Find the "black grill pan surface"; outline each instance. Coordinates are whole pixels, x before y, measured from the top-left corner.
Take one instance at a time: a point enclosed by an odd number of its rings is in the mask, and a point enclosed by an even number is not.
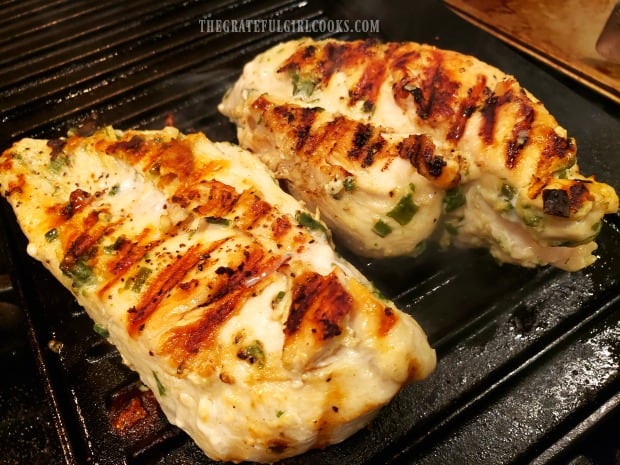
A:
[[[340,251],[376,283],[377,287],[422,324],[439,356],[437,371],[427,380],[405,388],[369,426],[339,445],[283,461],[291,465],[438,464],[532,464],[620,465],[620,217],[608,215],[599,238],[598,262],[575,274],[547,268],[533,270],[495,263],[484,251],[430,249],[416,259],[368,260]],[[166,1],[47,1],[1,1],[0,40],[0,140],[3,150],[20,137],[59,137],[72,127],[112,124],[120,128],[160,128],[171,121],[184,132],[201,130],[214,140],[235,140],[235,130],[215,108],[246,62],[257,53],[282,40],[305,35],[353,38],[367,35],[328,32],[314,34],[280,31],[225,33],[201,32],[199,20],[255,19],[367,19],[381,27],[373,36],[383,40],[412,40],[472,54],[516,76],[577,139],[580,169],[620,189],[620,112],[614,104],[464,22],[438,1],[372,0],[353,5],[344,2],[268,0]],[[7,203],[2,200],[0,242],[0,365],[4,371],[0,385],[0,464],[200,465],[212,463],[183,432],[169,424],[135,374],[125,367],[117,351],[93,331],[93,324],[67,291],[25,252],[26,242]]]

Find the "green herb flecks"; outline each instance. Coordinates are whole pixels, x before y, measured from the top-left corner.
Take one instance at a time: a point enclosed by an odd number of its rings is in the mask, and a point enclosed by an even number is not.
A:
[[[64,167],[70,166],[70,158],[65,155],[60,154],[52,158],[50,162],[49,167],[50,170],[55,173],[59,173]]]
[[[111,244],[103,246],[103,249],[104,253],[108,255],[112,255],[116,253],[121,248],[123,244],[127,241],[124,236],[119,236],[115,241],[113,244]]]
[[[409,223],[419,208],[413,201],[411,192],[400,199],[394,208],[387,213],[387,215],[403,226]]]
[[[286,295],[286,292],[284,291],[279,291],[274,297],[271,302],[272,308],[274,308],[283,300]]]
[[[164,396],[166,395],[166,391],[165,387],[161,382],[158,377],[157,373],[154,371],[152,371],[153,376],[157,387],[158,392],[160,396]]]
[[[459,185],[458,187],[447,190],[444,199],[444,209],[447,214],[459,208],[465,204],[466,200],[464,195]]]
[[[504,183],[501,188],[500,192],[502,197],[507,200],[510,201],[514,198],[517,192],[517,190],[513,187],[508,184]]]
[[[56,228],[52,228],[54,229],[51,229],[45,233],[45,238],[47,242],[52,242],[58,238],[59,236],[58,230]]]
[[[326,228],[316,219],[310,214],[299,210],[296,214],[295,218],[299,224],[311,230],[319,230],[325,232]]]
[[[136,274],[130,279],[125,283],[125,288],[131,288],[132,292],[139,293],[150,275],[152,274],[152,270],[147,267],[141,267]]]
[[[79,288],[85,285],[93,282],[95,277],[94,273],[92,269],[83,259],[79,259],[70,267],[61,266],[63,273],[72,279],[73,283],[73,287]]]
[[[237,353],[237,357],[248,362],[253,365],[256,364],[256,367],[263,368],[266,360],[265,352],[264,351],[264,347],[261,341],[255,340],[253,343],[247,346],[242,349]]]
[[[315,79],[310,76],[304,75],[300,75],[299,71],[295,70],[291,72],[291,76],[293,85],[293,96],[299,96],[308,98],[312,95],[315,90],[317,83]]]
[[[209,216],[205,218],[205,219],[207,223],[217,225],[229,226],[230,222],[228,219],[221,217]]]
[[[385,237],[391,233],[393,231],[391,226],[383,221],[384,220],[378,220],[374,225],[372,231],[373,229],[373,232],[381,237]]]
[[[108,329],[104,326],[96,322],[93,326],[93,331],[99,335],[104,338],[108,338],[109,337],[109,333]]]
[[[520,216],[523,220],[524,224],[530,227],[534,228],[540,226],[542,221],[542,217],[536,214],[529,209],[529,207],[524,207]]]
[[[343,181],[343,186],[345,191],[350,192],[354,190],[356,186],[355,179],[353,176],[347,176]]]
[[[116,183],[118,184],[115,184],[110,188],[109,193],[110,196],[114,196],[118,194],[120,190],[120,184]]]

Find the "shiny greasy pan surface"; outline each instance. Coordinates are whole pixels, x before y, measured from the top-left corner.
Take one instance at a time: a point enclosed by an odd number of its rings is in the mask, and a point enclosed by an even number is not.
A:
[[[343,252],[388,295],[422,324],[439,354],[439,367],[427,381],[405,388],[369,427],[341,444],[285,461],[291,464],[471,464],[546,463],[620,464],[620,375],[620,218],[608,216],[599,239],[599,262],[575,274],[548,268],[533,270],[497,264],[484,252],[472,250],[428,250],[417,259],[368,261]],[[226,88],[238,77],[243,63],[272,44],[301,34],[283,31],[201,33],[199,19],[378,19],[378,38],[424,42],[475,55],[517,77],[577,139],[580,169],[620,189],[619,107],[465,23],[438,1],[368,1],[355,6],[338,2],[244,1],[80,2],[50,1],[3,2],[0,28],[0,138],[3,148],[22,136],[57,137],[73,126],[111,124],[121,127],[158,128],[170,121],[184,131],[201,130],[215,140],[234,140],[235,130],[215,109]],[[43,268],[25,255],[25,241],[8,206],[3,202],[0,235],[0,368],[0,447],[3,464],[206,464],[211,463],[183,433],[166,422],[149,392],[141,391],[136,375],[123,366],[119,353],[92,330],[92,323],[69,295]],[[360,37],[364,34],[319,32],[315,36]]]

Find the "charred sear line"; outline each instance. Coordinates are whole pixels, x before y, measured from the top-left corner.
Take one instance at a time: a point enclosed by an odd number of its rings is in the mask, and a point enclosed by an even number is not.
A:
[[[295,150],[300,151],[304,146],[310,134],[311,129],[313,124],[315,120],[318,109],[314,108],[303,108],[300,113],[301,113],[298,124],[295,126],[296,138]]]
[[[88,192],[81,189],[76,189],[70,193],[69,201],[66,205],[61,208],[60,213],[65,220],[69,220],[72,216],[81,210],[90,203],[91,199],[91,194]]]
[[[274,114],[280,118],[285,120],[289,124],[293,122],[296,118],[295,114],[294,113],[289,106],[285,105],[280,105],[282,106],[276,106],[273,110]]]
[[[363,100],[363,111],[368,112],[373,111],[376,103],[379,91],[385,79],[387,69],[385,60],[383,54],[372,53],[372,55],[367,57],[365,68],[359,80],[349,91],[349,105],[352,106],[358,102]]]
[[[445,169],[447,162],[442,156],[436,154],[436,148],[431,138],[426,135],[411,135],[402,141],[398,146],[399,157],[409,160],[411,164],[415,167],[419,174],[430,180],[434,180],[438,181],[441,177],[441,184],[446,188],[456,187],[460,180],[460,175],[457,171],[453,172]]]
[[[570,216],[570,202],[568,194],[565,190],[559,189],[545,189],[542,194],[543,196],[543,210],[545,214],[555,216],[567,218]]]
[[[244,304],[255,292],[257,287],[273,273],[277,272],[278,264],[282,263],[282,258],[274,256],[266,258],[263,249],[257,246],[244,250],[240,257],[241,261],[235,265],[231,263],[225,266],[220,266],[214,270],[217,278],[211,281],[214,291],[207,301],[197,306],[204,309],[204,313],[198,321],[183,327],[173,329],[170,336],[164,345],[164,352],[172,354],[173,359],[182,365],[203,349],[209,347],[218,331],[234,313],[241,309]]]
[[[123,140],[110,144],[106,152],[114,154],[121,153],[135,156],[141,154],[145,140],[144,138],[138,135],[133,135],[129,140]]]
[[[499,100],[498,96],[494,95],[486,99],[485,104],[481,111],[483,122],[479,132],[479,135],[486,144],[489,145],[493,142],[495,127],[495,123],[497,111],[497,107],[499,106]]]
[[[247,290],[240,289],[227,294],[208,308],[199,320],[186,326],[174,328],[169,332],[169,336],[162,345],[161,352],[170,356],[178,365],[177,373],[182,374],[183,370],[195,356],[204,350],[208,350],[213,343],[218,330],[243,304],[248,295]],[[200,368],[208,372],[214,368],[207,365]]]
[[[277,264],[281,262],[281,257],[277,256],[273,256],[266,258],[264,250],[259,247],[249,247],[240,256],[240,260],[237,264],[231,263],[217,267],[214,271],[216,276],[212,279],[211,286],[213,290],[209,298],[205,301],[199,304],[198,307],[207,307],[227,295],[240,289],[249,289],[265,279],[277,270]]]
[[[569,190],[570,207],[571,211],[576,211],[580,209],[583,204],[587,201],[593,201],[594,198],[588,189],[587,184],[591,183],[591,181],[583,180],[574,180]]]
[[[111,246],[108,246],[110,251],[113,252],[113,259],[107,266],[108,270],[112,276],[108,280],[104,286],[98,291],[98,295],[102,296],[115,284],[120,280],[131,267],[145,256],[149,250],[153,249],[160,241],[152,241],[146,242],[150,233],[150,229],[144,229],[135,240],[131,241],[123,236],[119,236]]]
[[[101,237],[109,231],[103,226],[96,227],[98,222],[99,211],[91,211],[82,222],[81,226],[73,225],[70,229],[79,231],[77,237],[71,240],[59,268],[66,273],[74,267],[78,260],[92,258],[96,253],[95,246]]]
[[[358,123],[356,128],[353,134],[352,146],[347,155],[350,159],[359,160],[366,146],[371,138],[373,133],[371,125],[362,123]]]
[[[594,199],[586,186],[592,181],[582,180],[573,180],[571,185],[567,190],[563,189],[544,189],[542,193],[543,199],[543,210],[545,214],[565,218],[569,218],[572,213],[580,209],[585,202]]]
[[[344,320],[351,310],[353,305],[353,299],[347,292],[334,274],[325,276],[312,272],[307,272],[295,280],[291,307],[284,329],[285,335],[291,337],[303,327],[307,327],[313,333],[315,338],[322,341],[332,338],[341,334]]]
[[[529,105],[522,102],[519,113],[521,118],[515,125],[512,132],[512,137],[507,146],[506,167],[513,169],[518,163],[518,158],[522,150],[528,144],[530,130],[535,117],[535,110]]]
[[[402,90],[408,93],[412,96],[416,111],[419,117],[424,120],[429,119],[438,120],[451,118],[455,111],[453,107],[455,103],[455,96],[460,85],[457,81],[452,81],[442,67],[442,58],[440,53],[433,53],[431,62],[423,71],[420,75],[425,77],[416,80],[412,80],[405,78],[402,84]]]
[[[541,163],[551,166],[559,160],[572,159],[575,155],[576,149],[574,141],[572,138],[568,138],[562,137],[553,131],[549,131],[546,138],[546,143],[542,153]]]
[[[209,253],[209,251],[200,250],[199,246],[192,246],[185,254],[181,256],[153,278],[142,298],[138,305],[128,310],[128,333],[133,336],[143,329],[145,324],[151,316],[157,309],[162,301],[172,289],[180,283],[189,271],[193,269],[199,262],[204,253]]]
[[[486,91],[488,91],[486,84],[487,80],[485,75],[478,75],[476,84],[467,90],[467,97],[460,102],[459,108],[454,117],[454,120],[447,135],[447,139],[451,141],[459,141],[462,136],[468,121],[475,112],[481,103]]]
[[[296,73],[303,76],[309,76],[320,88],[328,85],[334,73],[339,72],[346,72],[357,66],[363,61],[375,54],[383,47],[374,40],[355,41],[344,44],[333,43],[329,42],[320,47],[313,45],[300,47],[278,68],[277,73]]]
[[[489,145],[492,144],[495,138],[496,122],[498,114],[502,107],[512,102],[514,98],[512,89],[508,89],[503,93],[490,95],[485,101],[481,111],[483,121],[479,131],[479,135],[485,143]]]
[[[173,173],[183,182],[189,179],[195,172],[195,165],[194,154],[192,148],[187,142],[176,139],[172,139],[164,145],[164,149],[161,154],[161,160],[160,173]]]
[[[172,201],[184,208],[192,208],[193,212],[201,216],[205,216],[223,217],[232,211],[235,207],[240,197],[235,188],[214,179],[202,180],[185,185],[176,191],[172,197]]]

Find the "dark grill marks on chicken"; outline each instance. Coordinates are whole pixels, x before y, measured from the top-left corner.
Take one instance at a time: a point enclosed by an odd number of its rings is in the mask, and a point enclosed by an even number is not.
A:
[[[309,136],[311,128],[314,122],[316,115],[319,110],[315,108],[304,108],[301,112],[301,120],[296,130],[297,136],[296,151],[301,150]]]
[[[276,105],[263,96],[259,96],[251,105],[252,110],[257,110],[254,120],[260,120],[262,125],[281,134],[283,144],[297,155],[311,160],[326,157],[338,156],[342,162],[353,162],[363,168],[367,168],[378,162],[384,163],[384,168],[394,157],[400,157],[409,161],[424,177],[445,188],[455,187],[460,179],[457,166],[446,168],[447,163],[442,155],[438,154],[432,139],[426,135],[413,135],[399,142],[389,142],[382,136],[383,128],[353,120],[340,115],[331,115],[324,121],[316,121],[317,113],[325,111],[314,108],[306,108],[291,104]],[[300,133],[304,139],[300,142]]]
[[[467,90],[467,97],[460,102],[458,110],[454,116],[454,120],[447,134],[447,138],[449,141],[458,142],[462,136],[468,121],[475,112],[486,94],[490,93],[490,91],[486,85],[488,79],[483,75],[478,75],[476,78],[476,84]]]
[[[107,225],[99,221],[99,217],[103,212],[93,210],[87,214],[85,218],[81,218],[71,223],[82,223],[69,225],[63,228],[66,236],[69,237],[68,244],[66,251],[60,266],[64,272],[69,272],[76,264],[80,259],[89,258],[97,253],[94,248],[101,238],[108,235],[115,229],[112,225]]]
[[[334,73],[341,71],[346,73],[357,69],[363,66],[360,76],[356,83],[349,90],[348,103],[351,107],[359,102],[363,102],[362,107],[365,112],[371,112],[374,108],[380,88],[385,78],[386,69],[384,61],[387,53],[398,46],[394,44],[390,45],[386,51],[383,46],[372,40],[365,40],[348,45],[340,44],[329,44],[319,49],[311,45],[300,49],[294,54],[279,68],[277,72],[287,72],[292,75],[311,80],[316,86],[323,87],[328,85]]]
[[[333,273],[327,276],[323,276],[316,273],[306,273],[295,279],[293,291],[293,300],[288,318],[285,324],[284,332],[287,338],[293,336],[303,327],[311,332],[316,340],[323,341],[341,335],[344,317],[351,311],[353,304],[352,298],[342,286],[337,278]]]
[[[136,263],[140,261],[143,257],[159,243],[159,241],[150,239],[152,235],[152,231],[147,228],[140,232],[135,239],[131,241],[120,235],[112,244],[108,246],[113,258],[110,261],[106,268],[111,275],[98,292],[99,297],[102,297],[112,286],[125,277],[125,273]],[[108,233],[108,238],[112,235]]]
[[[514,125],[512,132],[512,138],[507,142],[506,167],[512,169],[517,165],[519,156],[529,140],[531,127],[535,117],[535,110],[522,99],[519,103],[520,103],[518,114],[520,118]]]
[[[435,51],[428,56],[429,63],[425,63],[420,67],[418,77],[402,82],[401,89],[409,93],[413,99],[418,116],[423,120],[429,120],[430,124],[435,125],[441,122],[448,121],[453,117],[457,103],[454,98],[460,86],[458,82],[451,79],[449,74],[443,69],[443,58],[441,53]],[[397,102],[403,98],[403,92],[396,92],[394,96]],[[411,74],[406,70],[404,70],[406,75]],[[401,60],[396,63],[403,63]]]
[[[138,305],[128,310],[128,333],[133,337],[143,330],[146,323],[172,289],[182,282],[187,273],[195,267],[200,261],[202,256],[207,254],[221,243],[215,242],[209,249],[203,250],[197,245],[193,246],[183,255],[178,255],[176,259],[151,280]]]
[[[255,244],[247,247],[242,251],[234,250],[234,258],[238,263],[230,263],[226,266],[216,266],[212,263],[206,265],[209,269],[211,294],[206,301],[197,306],[203,310],[199,319],[184,326],[174,328],[169,334],[162,348],[162,354],[168,354],[181,367],[190,362],[193,356],[210,347],[220,327],[224,325],[243,305],[246,301],[256,293],[256,289],[269,281],[271,273],[275,273],[284,261],[278,256],[267,256],[259,245]],[[218,248],[223,244],[218,244],[213,250]]]

